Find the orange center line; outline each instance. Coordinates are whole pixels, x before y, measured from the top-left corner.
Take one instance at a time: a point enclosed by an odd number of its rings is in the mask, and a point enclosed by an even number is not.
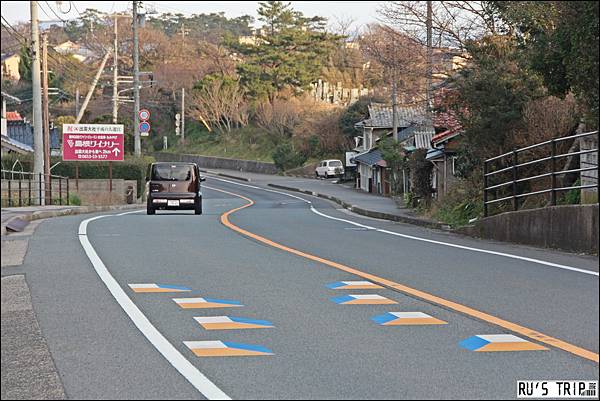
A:
[[[245,196],[220,189],[204,186],[206,188],[228,194],[245,200],[249,203],[223,213],[220,218],[222,224],[231,229],[248,237],[273,247],[304,258],[321,263],[345,272],[350,273],[409,295],[426,301],[501,327],[539,342],[543,343],[597,363],[599,362],[599,355],[592,351],[577,346],[534,330],[458,303],[427,293],[393,281],[326,259],[283,245],[239,227],[229,221],[229,215],[256,204],[253,200]]]

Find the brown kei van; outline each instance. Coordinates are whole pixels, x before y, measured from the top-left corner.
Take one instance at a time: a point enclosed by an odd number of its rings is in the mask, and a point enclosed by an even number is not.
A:
[[[202,195],[200,182],[206,179],[200,176],[199,169],[195,163],[167,162],[161,162],[149,165],[147,173],[146,196],[147,194],[147,215],[154,215],[157,209],[193,209],[196,215],[202,214]]]

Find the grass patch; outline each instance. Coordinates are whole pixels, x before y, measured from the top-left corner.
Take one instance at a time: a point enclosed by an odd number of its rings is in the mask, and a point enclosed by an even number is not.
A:
[[[476,218],[480,218],[483,214],[483,207],[482,196],[480,192],[478,183],[472,182],[465,180],[458,180],[455,184],[440,201],[435,201],[428,213],[429,216],[434,218],[447,224],[454,228],[469,224],[469,220]]]
[[[266,162],[273,162],[272,154],[276,146],[267,138],[268,135],[261,129],[250,126],[233,130],[229,133],[223,133],[209,132],[200,124],[187,124],[192,126],[186,129],[186,146],[178,144],[169,148],[169,152],[184,153],[247,160],[254,160]]]

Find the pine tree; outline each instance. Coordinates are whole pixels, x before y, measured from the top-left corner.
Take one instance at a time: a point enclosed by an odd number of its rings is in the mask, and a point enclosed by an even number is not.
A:
[[[326,19],[319,17],[306,18],[302,13],[293,10],[289,4],[278,1],[261,2],[258,11],[260,21],[265,24],[256,36],[254,45],[242,44],[230,41],[229,46],[242,55],[245,61],[236,67],[241,82],[249,96],[255,99],[267,98],[272,104],[281,91],[288,88],[297,93],[307,88],[310,83],[318,79],[323,64],[326,60],[327,55],[340,38],[324,31]]]

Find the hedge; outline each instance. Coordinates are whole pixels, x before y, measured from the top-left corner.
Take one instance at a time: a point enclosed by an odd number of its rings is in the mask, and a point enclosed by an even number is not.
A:
[[[51,157],[51,164],[53,167],[57,162],[61,162],[52,169],[52,174],[71,178],[75,178],[76,165],[79,164],[79,179],[107,179],[109,176],[109,171],[108,162],[96,162],[90,161],[80,162],[64,161],[59,157]],[[152,157],[149,156],[140,158],[127,158],[121,162],[113,162],[112,176],[114,179],[137,180],[137,193],[141,194],[143,191],[147,166],[156,160]],[[10,170],[17,159],[20,161],[24,171],[29,172],[33,171],[33,157],[30,155],[16,155],[9,154],[2,156],[2,170]],[[22,169],[17,165],[14,170],[20,171]]]

